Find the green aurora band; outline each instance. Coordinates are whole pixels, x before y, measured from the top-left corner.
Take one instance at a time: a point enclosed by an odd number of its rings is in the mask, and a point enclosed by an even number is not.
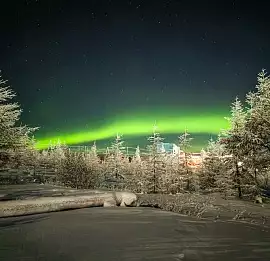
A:
[[[108,121],[101,127],[88,131],[77,131],[73,133],[65,133],[53,135],[46,138],[37,139],[36,149],[46,149],[50,143],[55,143],[59,141],[68,145],[82,144],[88,142],[102,140],[114,137],[118,134],[126,136],[137,136],[150,135],[153,130],[153,125],[156,123],[158,127],[158,132],[162,134],[175,134],[180,135],[186,128],[189,133],[206,134],[217,135],[221,129],[226,129],[229,125],[225,117],[228,116],[228,111],[217,111],[213,113],[202,111],[199,113],[186,113],[182,116],[180,115],[176,116],[174,110],[166,111],[160,110],[153,113],[147,113],[143,111],[132,114],[121,115],[121,117],[115,117]]]

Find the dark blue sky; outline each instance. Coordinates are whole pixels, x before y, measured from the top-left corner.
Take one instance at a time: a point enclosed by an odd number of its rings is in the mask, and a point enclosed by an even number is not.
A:
[[[142,107],[177,107],[181,110],[188,106],[194,108],[195,112],[201,108],[209,107],[219,110],[228,108],[237,94],[241,97],[255,86],[257,73],[263,68],[270,70],[269,4],[265,1],[231,1],[227,0],[211,1],[188,0],[178,1],[156,1],[90,0],[64,1],[36,0],[1,1],[0,32],[0,67],[4,78],[8,79],[12,87],[18,94],[18,99],[24,111],[22,119],[27,125],[40,126],[39,137],[48,132],[65,131],[100,125],[113,115]]]

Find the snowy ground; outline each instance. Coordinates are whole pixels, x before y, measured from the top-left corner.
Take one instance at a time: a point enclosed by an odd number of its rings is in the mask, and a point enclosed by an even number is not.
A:
[[[207,220],[202,220],[156,209],[140,208],[89,208],[84,209],[13,218],[0,219],[0,260],[11,261],[25,260],[30,261],[40,260],[45,261],[82,261],[89,260],[93,261],[154,260],[162,261],[201,260],[213,261],[244,260],[269,260],[270,252],[270,231],[260,227],[248,224],[237,224],[229,222],[215,222]]]
[[[139,195],[139,202],[141,206],[151,206],[165,210],[197,217],[198,218],[204,218],[210,220],[219,220],[237,222],[245,222],[259,225],[270,228],[270,204],[265,204],[261,205],[253,202],[235,199],[225,200],[218,194],[203,195],[184,193],[186,194],[174,195]]]
[[[23,260],[32,261],[38,260],[63,261],[75,261],[91,260],[96,261],[147,260],[174,261],[189,260],[268,260],[270,255],[269,247],[270,243],[270,209],[269,205],[260,206],[253,203],[236,200],[224,200],[218,194],[212,195],[182,194],[180,195],[138,195],[141,206],[149,206],[158,207],[168,211],[162,211],[158,209],[142,207],[134,208],[89,208],[17,217],[0,218],[0,260],[11,261]],[[39,197],[61,197],[67,195],[91,195],[103,192],[94,190],[77,190],[49,185],[29,184],[27,185],[12,185],[0,186],[0,201],[5,202],[9,200],[31,199]],[[189,214],[189,216],[177,213]]]

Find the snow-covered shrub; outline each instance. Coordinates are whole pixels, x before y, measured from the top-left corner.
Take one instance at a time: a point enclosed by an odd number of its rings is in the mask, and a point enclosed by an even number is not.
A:
[[[90,153],[76,152],[72,152],[69,150],[65,150],[64,158],[62,159],[58,168],[57,169],[57,178],[63,185],[75,188],[80,188],[87,189],[100,187],[103,181],[102,173],[100,171],[100,163],[94,148]]]

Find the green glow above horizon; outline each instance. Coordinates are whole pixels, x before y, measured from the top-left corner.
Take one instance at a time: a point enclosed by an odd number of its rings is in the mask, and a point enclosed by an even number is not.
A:
[[[149,114],[141,111],[134,114],[128,114],[110,119],[104,126],[87,131],[77,131],[73,133],[61,133],[44,138],[38,139],[36,147],[39,149],[47,148],[50,142],[54,143],[58,141],[63,142],[68,145],[71,145],[101,140],[114,137],[118,134],[125,136],[136,136],[151,135],[153,129],[153,125],[156,123],[158,127],[158,132],[162,134],[173,134],[180,135],[187,129],[188,133],[213,134],[218,134],[220,130],[228,127],[228,123],[224,118],[228,114],[223,112],[216,113],[204,112],[197,113],[197,115],[189,113],[185,113],[185,116],[176,116],[174,111],[167,112],[161,111]]]

